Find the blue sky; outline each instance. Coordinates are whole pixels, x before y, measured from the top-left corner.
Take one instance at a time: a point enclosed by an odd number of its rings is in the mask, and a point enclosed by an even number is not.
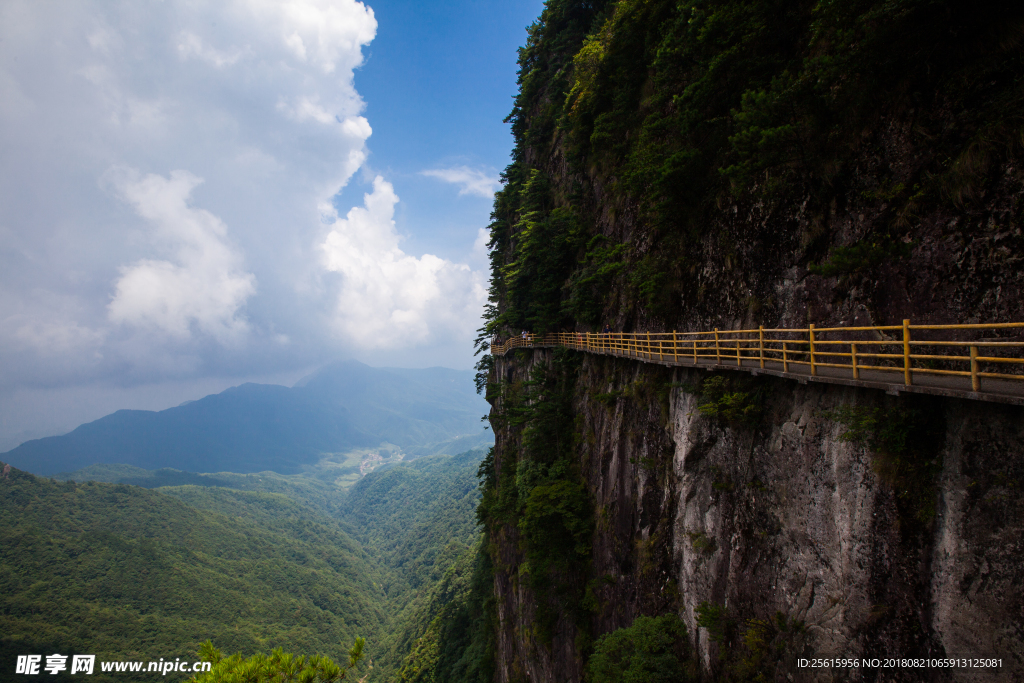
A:
[[[512,142],[504,119],[515,95],[516,50],[543,6],[540,1],[360,2],[353,0],[245,0],[137,2],[133,0],[8,0],[0,8],[0,256],[0,451],[26,438],[61,432],[120,408],[160,409],[246,381],[289,382],[322,363],[352,357],[374,365],[469,367],[486,285],[485,254],[481,248],[498,174],[508,162]]]
[[[525,42],[525,28],[537,18],[544,6],[538,1],[402,2],[371,3],[380,26],[375,40],[364,52],[368,61],[355,73],[355,85],[367,104],[366,115],[374,129],[367,166],[391,179],[401,199],[397,214],[399,230],[410,235],[409,250],[440,253],[453,248],[456,257],[467,232],[487,224],[492,201],[475,195],[458,196],[456,187],[443,188],[437,180],[419,174],[423,169],[466,166],[496,175],[507,165],[513,141],[504,120],[512,108],[516,88],[517,48]],[[339,206],[356,203],[369,185],[357,176],[341,194]]]

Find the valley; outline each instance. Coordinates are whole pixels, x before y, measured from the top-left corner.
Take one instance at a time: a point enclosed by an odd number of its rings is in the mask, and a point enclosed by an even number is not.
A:
[[[0,566],[0,657],[6,663],[25,653],[71,652],[141,660],[192,656],[207,638],[226,652],[260,653],[278,647],[340,658],[357,635],[366,639],[368,681],[391,680],[435,611],[445,608],[451,597],[435,605],[437,588],[453,567],[470,561],[480,551],[474,513],[478,497],[476,472],[483,450],[455,456],[429,456],[368,474],[347,491],[302,477],[275,474],[194,476],[211,482],[152,487],[94,481],[73,482],[40,478],[13,468],[0,485],[0,541],[5,549]],[[156,472],[153,483],[173,476]]]
[[[0,658],[6,664],[27,653],[96,654],[100,659],[153,660],[168,656],[194,659],[201,642],[210,640],[225,653],[266,653],[276,647],[341,659],[357,636],[367,641],[359,675],[369,681],[395,681],[439,612],[466,598],[466,575],[482,555],[475,511],[479,497],[477,469],[493,437],[480,425],[480,398],[474,394],[470,374],[444,370],[390,371],[352,365],[308,377],[295,387],[241,387],[161,413],[114,415],[60,437],[31,442],[1,457],[38,457],[43,472],[76,464],[89,452],[101,461],[43,478],[14,466],[0,481]],[[234,464],[240,471],[191,471],[178,467],[173,447],[124,460],[159,466],[149,469],[117,460],[135,443],[171,429],[181,435],[175,447],[207,452],[253,420],[249,408],[286,405],[293,390],[306,406],[311,393],[354,396],[358,407],[340,400],[321,408],[321,417],[299,416],[299,424],[263,432],[297,453],[312,443],[304,432],[325,421],[357,412],[362,436],[354,442],[338,431],[333,449],[260,470],[272,448],[253,459],[239,447],[225,449],[207,465]],[[97,672],[95,680],[125,680],[123,674]]]

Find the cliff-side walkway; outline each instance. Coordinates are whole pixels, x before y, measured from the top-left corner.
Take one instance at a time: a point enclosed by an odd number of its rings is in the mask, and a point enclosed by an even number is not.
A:
[[[898,326],[814,328],[764,328],[741,330],[714,330],[709,332],[557,333],[542,335],[524,334],[490,344],[491,353],[500,356],[519,348],[565,347],[585,352],[623,357],[661,365],[737,371],[777,376],[805,383],[812,381],[885,390],[889,393],[912,392],[1024,405],[1024,323],[944,325],[913,325],[906,319]]]

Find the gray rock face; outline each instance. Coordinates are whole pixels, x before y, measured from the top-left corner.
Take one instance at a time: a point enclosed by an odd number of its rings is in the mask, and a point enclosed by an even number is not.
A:
[[[882,392],[824,385],[802,385],[775,378],[744,379],[735,391],[761,397],[763,410],[756,422],[742,424],[701,412],[699,386],[709,374],[592,356],[583,360],[576,388],[580,465],[596,507],[590,585],[596,601],[588,625],[592,637],[630,625],[636,616],[676,612],[685,620],[704,678],[739,674],[755,665],[772,680],[1024,680],[1024,409],[935,396],[886,396]],[[522,558],[514,531],[507,527],[495,537],[500,681],[562,681],[582,679],[581,630],[562,614],[549,647],[533,638],[534,598],[516,577]],[[997,658],[1000,669],[813,669],[797,665],[800,658]],[[837,416],[840,409],[876,416],[875,431],[885,430],[911,414],[917,426],[902,435],[915,459],[896,455],[880,439],[844,440],[849,428]],[[546,360],[548,352],[537,350],[528,363],[500,360],[497,375],[512,383],[527,376],[529,366]],[[497,433],[497,461],[518,442],[516,432]],[[698,625],[698,612],[718,609],[720,629]],[[593,399],[618,393],[615,401]]]

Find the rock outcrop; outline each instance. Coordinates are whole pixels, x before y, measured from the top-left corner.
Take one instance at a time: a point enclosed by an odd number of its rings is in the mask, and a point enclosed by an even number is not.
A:
[[[549,643],[535,637],[536,597],[520,576],[524,557],[514,527],[493,535],[499,620],[499,681],[581,681],[587,633],[597,635],[630,625],[636,616],[676,611],[686,622],[706,678],[718,677],[757,656],[770,680],[1018,680],[1024,677],[1024,418],[1021,408],[967,400],[905,395],[895,398],[878,391],[799,383],[766,377],[747,380],[733,392],[760,396],[757,420],[739,424],[701,409],[700,387],[710,373],[595,356],[580,359],[572,402],[578,415],[580,471],[594,500],[595,527],[588,579],[596,601],[582,624],[561,612]],[[799,658],[996,658],[1001,669],[872,669],[824,670],[798,667]],[[852,439],[841,413],[876,416],[872,429],[903,431],[893,437],[918,440],[900,453],[876,438]],[[510,384],[527,381],[534,366],[552,362],[550,351],[538,350],[498,360],[496,371]],[[495,463],[500,472],[502,456],[523,446],[515,429],[498,430]],[[701,605],[720,609],[719,632],[696,623]],[[744,636],[762,628],[765,652],[753,651]]]

